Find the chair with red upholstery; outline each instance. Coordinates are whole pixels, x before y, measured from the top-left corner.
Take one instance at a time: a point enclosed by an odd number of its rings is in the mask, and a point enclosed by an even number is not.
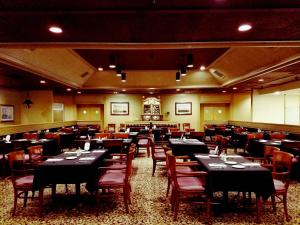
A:
[[[96,133],[95,136],[96,139],[110,138],[111,137],[111,133],[107,132],[105,133]]]
[[[287,196],[290,180],[289,178],[292,164],[293,157],[294,156],[289,153],[281,151],[274,151],[273,158],[272,157],[273,164],[272,175],[275,189],[275,193],[272,196],[272,200],[273,210],[276,211],[276,204],[278,203],[282,203],[284,207],[284,214],[287,221],[291,220],[288,214]]]
[[[116,124],[109,123],[108,126],[108,131],[112,133],[114,133],[116,130]]]
[[[33,170],[26,169],[25,164],[25,156],[24,151],[16,151],[8,153],[8,160],[11,171],[11,178],[13,186],[14,192],[14,202],[13,215],[15,215],[17,206],[17,199],[19,198],[24,199],[24,201],[23,206],[26,207],[28,197],[28,193],[32,191],[33,187],[33,178],[34,180]]]
[[[102,172],[102,174],[99,179],[98,183],[98,187],[96,193],[96,200],[98,197],[99,193],[99,189],[105,190],[114,189],[123,189],[123,198],[126,211],[126,213],[129,213],[129,208],[128,204],[131,203],[130,196],[131,189],[130,178],[132,170],[132,162],[134,155],[134,150],[135,149],[131,148],[128,154],[127,158],[126,165],[120,168],[104,167],[99,167],[100,173]],[[102,171],[104,170],[105,172]]]
[[[286,135],[282,133],[278,132],[275,132],[270,134],[270,137],[273,141],[273,139],[280,140],[284,139]]]
[[[181,138],[184,134],[184,132],[180,131],[172,131],[171,134],[171,138]]]
[[[112,135],[114,139],[125,139],[129,138],[129,133],[113,133]]]
[[[172,134],[172,132],[176,132],[180,130],[181,129],[172,127],[170,128],[169,129],[169,130]]]
[[[149,136],[138,136],[137,139],[136,151],[136,155],[138,154],[141,147],[144,148],[146,148],[147,156],[150,157],[150,148],[151,146]]]
[[[30,140],[34,139],[38,139],[38,134],[36,133],[24,133],[23,136],[24,139],[29,139]]]
[[[27,148],[28,150],[29,158],[29,162],[35,164],[37,164],[43,161],[43,146],[41,145],[37,145],[35,146],[31,146]]]
[[[167,155],[169,167],[170,169],[172,182],[171,183],[172,188],[171,201],[172,208],[174,211],[174,215],[173,220],[176,222],[179,209],[179,201],[182,197],[187,196],[198,196],[202,198],[202,202],[200,199],[197,199],[197,203],[202,204],[206,206],[206,210],[207,222],[211,225],[211,202],[209,197],[205,188],[206,184],[206,179],[207,173],[203,171],[185,172],[181,172],[177,170],[177,166],[184,165],[189,165],[191,162],[185,162],[177,163],[174,155],[173,155],[168,152]]]
[[[263,139],[264,137],[264,133],[260,132],[261,133],[256,133],[255,135],[255,139]]]
[[[153,166],[152,175],[153,177],[156,169],[157,163],[161,162],[164,167],[166,164],[166,155],[163,146],[159,145],[156,145],[153,139],[151,137],[150,139],[151,149],[151,153],[153,162]]]
[[[272,161],[273,157],[275,151],[279,151],[281,150],[277,147],[273,146],[264,146],[264,158],[261,160],[263,161],[261,165],[271,170],[273,169],[273,165]]]
[[[182,124],[183,128],[183,131],[189,132],[187,131],[186,130],[186,129],[190,129],[190,123],[184,123]]]
[[[203,141],[205,134],[204,132],[192,131],[190,133],[190,138],[193,139],[198,139],[199,141]]]

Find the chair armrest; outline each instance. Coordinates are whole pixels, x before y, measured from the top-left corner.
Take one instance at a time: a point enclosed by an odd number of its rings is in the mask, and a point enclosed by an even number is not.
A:
[[[188,162],[176,162],[176,166],[199,166],[199,163],[196,161],[192,161]]]

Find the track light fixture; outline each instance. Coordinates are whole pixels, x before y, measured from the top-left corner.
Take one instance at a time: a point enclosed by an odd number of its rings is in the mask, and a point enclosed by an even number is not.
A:
[[[116,68],[116,60],[114,55],[111,55],[109,58],[109,68],[113,69]]]
[[[178,83],[181,79],[181,75],[179,71],[177,72],[176,73],[176,80]]]
[[[187,67],[190,68],[194,67],[193,60],[193,55],[192,54],[188,54],[187,57]]]
[[[116,76],[121,77],[122,73],[122,70],[120,66],[118,64],[116,67]]]
[[[126,82],[126,74],[127,73],[123,72],[121,74],[121,82]]]
[[[182,65],[180,71],[180,72],[182,76],[186,76],[187,72],[186,66],[184,65]]]

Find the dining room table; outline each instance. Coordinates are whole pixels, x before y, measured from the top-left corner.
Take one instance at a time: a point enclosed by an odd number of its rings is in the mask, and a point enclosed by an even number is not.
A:
[[[208,147],[207,146],[204,142],[202,142],[197,139],[189,139],[181,138],[183,139],[177,138],[171,138],[168,140],[173,154],[177,156],[182,155],[191,155],[194,153],[208,153],[209,151]]]
[[[98,178],[98,168],[107,155],[109,150],[103,149],[98,149],[90,151],[84,151],[80,150],[69,152],[65,152],[56,156],[49,158],[41,163],[35,168],[33,186],[33,190],[39,190],[39,195],[40,207],[42,207],[43,203],[44,188],[50,185],[55,189],[57,184],[75,184],[76,190],[76,195],[79,199],[80,193],[80,183],[86,183],[86,187],[88,191],[92,193],[96,190],[97,186]],[[51,193],[55,196],[55,191]]]
[[[206,189],[213,203],[214,201],[214,192],[223,192],[223,204],[227,209],[228,199],[228,192],[253,192],[256,194],[257,214],[257,221],[260,222],[260,216],[262,201],[270,197],[275,191],[272,175],[270,170],[261,166],[259,163],[250,161],[239,155],[228,155],[224,156],[194,153],[193,157],[199,164],[199,169],[207,172],[207,176]]]

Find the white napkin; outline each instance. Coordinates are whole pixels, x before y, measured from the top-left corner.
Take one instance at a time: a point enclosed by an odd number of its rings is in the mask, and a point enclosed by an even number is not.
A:
[[[211,163],[207,165],[211,166],[209,167],[220,168],[225,168],[228,166],[223,163]]]
[[[207,155],[202,155],[200,154],[198,155],[199,154],[195,155],[197,158],[207,159],[211,158]]]
[[[78,160],[80,161],[90,161],[95,159],[95,157],[83,157]]]
[[[227,158],[241,158],[243,156],[237,155],[227,155],[226,159]]]
[[[86,150],[86,151],[90,149],[90,142],[85,142],[84,146],[84,150]]]
[[[53,158],[51,159],[52,158],[45,160],[48,162],[54,162],[61,161],[64,159],[60,158]]]
[[[260,163],[250,162],[244,162],[246,163],[241,163],[241,165],[253,167],[251,166],[260,166]]]
[[[91,152],[96,153],[102,153],[106,151],[107,150],[94,150]]]
[[[5,140],[7,141],[5,142],[10,142],[10,135],[6,135]]]

